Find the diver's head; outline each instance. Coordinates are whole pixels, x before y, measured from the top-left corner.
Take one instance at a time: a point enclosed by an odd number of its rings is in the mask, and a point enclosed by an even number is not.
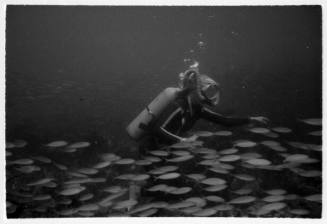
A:
[[[201,100],[201,102],[206,104],[210,106],[214,106],[218,105],[220,98],[220,88],[219,84],[209,77],[210,76],[204,75],[199,75],[198,78],[198,83],[197,92]]]
[[[200,75],[198,69],[199,68],[192,68],[188,70],[187,70],[179,75],[180,80],[179,84],[181,89],[188,89],[190,93],[193,103],[204,104],[211,106],[215,106],[219,103],[220,97],[220,89],[219,84],[209,77],[210,76],[204,75]]]

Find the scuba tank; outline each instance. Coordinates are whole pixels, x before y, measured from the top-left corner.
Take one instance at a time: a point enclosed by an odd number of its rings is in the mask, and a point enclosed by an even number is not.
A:
[[[167,107],[170,103],[174,102],[177,97],[177,93],[181,90],[179,88],[175,88],[169,87],[162,91],[140,114],[127,126],[126,130],[128,134],[132,139],[136,140],[140,140],[147,132],[150,123],[154,122],[161,114]]]

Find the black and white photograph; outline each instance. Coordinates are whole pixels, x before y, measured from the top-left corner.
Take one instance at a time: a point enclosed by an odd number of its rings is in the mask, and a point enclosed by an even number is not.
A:
[[[4,214],[6,220],[16,220],[47,218],[89,218],[106,217],[108,222],[114,217],[171,217],[250,218],[251,223],[261,218],[292,218],[289,222],[300,219],[321,219],[323,203],[322,123],[323,119],[323,6],[319,4],[277,5],[135,5],[66,5],[65,4],[6,4],[4,8],[5,19],[4,44],[4,112],[5,116],[4,151]]]

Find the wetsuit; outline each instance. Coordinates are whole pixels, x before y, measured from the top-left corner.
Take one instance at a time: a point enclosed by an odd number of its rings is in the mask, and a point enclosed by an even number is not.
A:
[[[175,101],[168,106],[161,114],[151,126],[150,132],[151,136],[145,141],[149,141],[146,148],[150,149],[154,147],[149,147],[149,145],[157,144],[171,144],[180,141],[180,136],[184,133],[188,131],[194,126],[195,122],[201,118],[225,126],[229,126],[249,124],[250,120],[249,118],[225,117],[215,112],[214,112],[200,104],[194,105],[195,104],[190,105],[190,103],[187,99],[187,93],[181,91],[178,95]]]

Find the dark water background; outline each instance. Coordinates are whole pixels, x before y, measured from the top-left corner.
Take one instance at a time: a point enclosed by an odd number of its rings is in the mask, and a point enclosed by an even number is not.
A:
[[[11,217],[58,217],[57,211],[78,207],[83,204],[74,197],[71,205],[65,207],[58,202],[58,192],[71,177],[69,173],[83,167],[90,167],[99,162],[105,153],[116,153],[120,156],[140,159],[140,155],[133,141],[128,138],[124,128],[160,91],[169,86],[177,86],[178,74],[186,69],[196,60],[200,65],[200,72],[208,74],[220,83],[222,88],[221,102],[215,110],[225,115],[246,116],[261,115],[270,118],[269,128],[285,125],[294,131],[288,135],[281,134],[277,140],[293,154],[308,153],[310,157],[318,159],[319,164],[305,164],[307,169],[320,172],[322,167],[320,150],[303,151],[299,146],[290,146],[289,141],[294,141],[321,145],[321,136],[307,136],[308,132],[318,129],[301,123],[298,118],[322,118],[322,49],[321,8],[317,6],[249,7],[157,7],[65,6],[17,6],[7,6],[6,42],[6,142],[22,139],[29,143],[24,149],[6,150],[7,162],[7,202],[14,203],[17,208],[10,212]],[[247,185],[243,182],[234,178],[233,174],[225,175],[229,187],[221,194],[227,202],[235,197],[232,191],[248,185],[256,197],[265,197],[264,190],[276,188],[286,189],[290,194],[297,194],[303,198],[287,203],[288,208],[304,208],[310,210],[309,217],[321,217],[321,206],[315,202],[305,202],[303,197],[313,194],[321,194],[322,188],[321,176],[306,178],[294,174],[292,169],[283,171],[255,170],[238,163],[234,172],[254,175],[256,180]],[[117,184],[129,188],[128,183],[115,179],[119,174],[132,172],[146,173],[150,170],[128,165],[125,170],[115,163],[108,168],[100,170],[96,177],[103,178],[104,182],[87,186],[86,192],[95,193],[94,202],[108,196],[101,189]],[[251,139],[258,143],[268,138],[247,131],[246,127],[231,129],[233,137],[218,137],[205,139],[205,146],[217,150],[229,148],[238,139]],[[21,173],[11,162],[25,157],[32,158],[40,155],[51,157],[52,164],[42,164],[40,172],[27,175]],[[43,144],[62,139],[68,142],[89,141],[92,147],[65,155],[59,150],[51,150]],[[283,155],[260,144],[252,149],[243,149],[239,152],[259,152],[276,166],[285,163]],[[177,166],[182,175],[197,172],[204,172],[209,176],[218,177],[199,165],[202,156],[196,155],[193,160]],[[204,196],[202,186],[180,177],[179,181],[171,180],[169,184],[181,186],[192,186],[192,192],[183,197]],[[46,177],[53,177],[58,185],[54,190],[41,187],[28,187],[28,183]],[[226,128],[200,121],[194,129],[213,131]],[[172,203],[180,200],[175,196],[155,195],[154,199]],[[218,216],[247,216],[246,210],[241,207],[230,214],[218,214]],[[50,193],[51,201],[40,202],[32,197]],[[109,207],[91,215],[102,216],[114,215]],[[148,203],[150,197],[140,194],[139,204]],[[152,175],[144,189],[158,182]],[[166,160],[152,166],[156,167],[171,164]],[[20,195],[27,192],[32,195],[27,200]],[[256,206],[261,207],[263,202],[257,201]],[[177,216],[162,213],[158,216]],[[68,167],[60,169],[58,163]],[[290,217],[287,213],[280,217]]]
[[[292,126],[297,118],[322,117],[322,65],[321,8],[317,6],[249,7],[158,7],[64,6],[7,6],[6,44],[6,134],[8,139],[27,138],[31,140],[46,141],[67,138],[74,139],[100,137],[118,142],[125,142],[128,138],[125,132],[125,127],[164,87],[177,85],[178,74],[189,67],[183,60],[188,58],[200,62],[200,71],[210,75],[222,85],[222,100],[216,110],[227,115],[265,115],[276,125],[280,124]],[[208,124],[199,122],[199,126],[205,128]],[[199,46],[198,42],[203,42],[203,47]]]

